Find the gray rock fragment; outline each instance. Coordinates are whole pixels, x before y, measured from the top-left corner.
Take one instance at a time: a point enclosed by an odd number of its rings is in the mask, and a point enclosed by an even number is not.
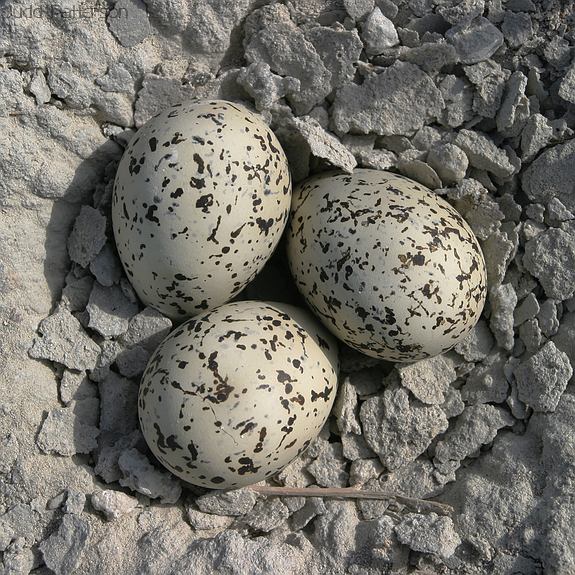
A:
[[[430,150],[427,158],[427,162],[435,171],[440,178],[444,185],[458,184],[464,178],[469,164],[467,156],[459,147],[449,143],[433,146]]]
[[[186,515],[188,522],[193,529],[198,530],[223,530],[230,526],[234,521],[233,517],[215,515],[208,513],[204,513],[192,507],[188,507],[186,511]]]
[[[465,405],[462,399],[460,390],[450,387],[447,391],[445,400],[441,407],[445,414],[448,419],[450,419],[459,415],[464,411]]]
[[[87,398],[95,397],[97,393],[96,387],[91,383],[85,372],[76,372],[68,370],[65,370],[59,385],[59,391],[60,399],[65,405],[69,405],[72,400],[79,400]]]
[[[445,394],[449,386],[457,377],[454,367],[453,361],[448,357],[444,355],[441,355],[418,361],[414,363],[406,365],[399,365],[397,369],[401,383],[405,387],[411,391],[417,399],[426,404],[431,405],[439,405],[443,403],[445,399]]]
[[[485,0],[448,0],[437,6],[437,12],[448,22],[454,25],[470,22],[475,18],[482,15],[484,10],[485,4]]]
[[[492,140],[485,134],[481,132],[463,129],[459,131],[454,143],[465,152],[471,165],[479,169],[485,170],[500,178],[509,178],[515,171],[514,165],[513,167],[506,152],[496,146]]]
[[[442,124],[452,128],[457,128],[473,117],[473,88],[470,83],[452,74],[447,74],[439,85],[440,91],[445,103],[445,107],[440,118]]]
[[[101,431],[112,432],[116,434],[129,434],[137,428],[137,402],[138,386],[131,381],[120,376],[111,371],[108,376],[99,384],[100,395],[101,399],[100,422],[100,427]]]
[[[427,449],[434,437],[446,430],[448,425],[447,418],[439,406],[426,406],[416,401],[410,402],[407,390],[393,386],[387,388],[381,396],[370,398],[363,403],[360,410],[360,418],[363,426],[364,436],[368,444],[378,455],[383,464],[389,469],[395,469],[410,462]]]
[[[362,85],[347,85],[337,91],[332,112],[334,125],[338,131],[365,134],[372,132],[382,135],[397,134],[409,135],[426,123],[440,116],[444,106],[443,98],[429,76],[412,63],[396,62],[378,74],[367,78]]]
[[[377,456],[368,445],[363,436],[361,435],[350,433],[345,433],[341,435],[343,454],[346,459],[352,461],[359,459],[372,458]]]
[[[490,289],[489,298],[491,306],[490,328],[497,341],[498,345],[507,350],[512,350],[514,342],[514,319],[513,315],[517,302],[517,296],[512,284],[509,283]]]
[[[339,431],[343,434],[350,433],[361,434],[361,427],[357,416],[358,406],[358,401],[356,389],[351,383],[349,377],[345,377],[338,387],[337,395],[332,412],[336,418]]]
[[[371,12],[374,8],[374,0],[343,0],[344,7],[351,18],[358,20],[362,18]]]
[[[137,304],[131,302],[124,294],[120,286],[116,285],[105,287],[96,282],[93,288],[87,308],[86,308],[89,315],[89,327],[94,329],[100,333],[103,337],[111,337],[123,334],[128,328],[129,320],[138,313],[138,308]]]
[[[460,461],[476,453],[482,445],[490,443],[495,437],[500,428],[513,425],[514,420],[504,409],[485,404],[468,406],[455,422],[455,424],[436,445],[435,452],[435,463],[445,463],[451,461]]]
[[[94,472],[107,483],[117,481],[122,477],[122,473],[118,465],[118,461],[123,452],[127,449],[135,447],[145,449],[145,441],[139,429],[127,435],[123,435],[114,440],[107,437],[108,441],[104,442],[100,447],[97,454],[97,459]]]
[[[552,138],[554,133],[553,128],[545,117],[538,113],[534,113],[528,120],[522,132],[521,141],[522,161],[529,161],[537,155],[539,151],[548,145]]]
[[[293,530],[297,531],[304,528],[313,519],[318,515],[324,514],[327,510],[323,499],[316,497],[312,497],[310,498],[306,498],[304,506],[293,514],[290,520],[290,523]]]
[[[565,207],[563,203],[558,198],[554,197],[549,202],[546,207],[545,222],[549,225],[555,227],[559,227],[563,222],[570,221],[575,219],[575,215]]]
[[[548,297],[560,301],[570,298],[575,292],[575,237],[561,229],[551,228],[531,239],[526,243],[523,264],[528,271],[539,280]]]
[[[121,375],[128,378],[137,378],[143,373],[150,357],[150,352],[142,347],[136,346],[120,353],[116,359],[116,364]]]
[[[532,318],[523,323],[519,328],[519,338],[524,345],[527,352],[529,354],[535,353],[541,345],[543,338],[537,319]]]
[[[331,73],[324,65],[313,45],[307,40],[302,32],[292,21],[287,7],[280,4],[273,4],[254,11],[247,17],[245,27],[245,55],[248,62],[266,62],[273,72],[282,76],[290,76],[300,80],[300,90],[287,95],[287,99],[294,108],[297,115],[305,114],[324,99],[331,90]]]
[[[507,358],[503,353],[496,351],[486,358],[483,363],[476,366],[468,376],[465,384],[461,389],[461,397],[468,404],[491,403],[501,403],[507,398],[509,386],[504,372],[504,368]]]
[[[56,453],[67,456],[71,456],[77,453],[88,453],[97,447],[98,428],[92,425],[85,424],[77,417],[72,407],[54,409],[49,412],[42,425],[36,441],[39,448],[46,453]]]
[[[568,69],[564,75],[559,86],[558,94],[562,99],[571,104],[575,104],[575,63],[573,63]]]
[[[151,307],[147,307],[136,315],[131,318],[126,332],[121,335],[120,340],[128,348],[138,345],[152,352],[168,334],[172,326],[172,321]]]
[[[527,196],[531,201],[545,205],[553,198],[558,198],[568,210],[575,211],[575,196],[572,190],[572,183],[575,179],[575,139],[562,144],[558,144],[542,153],[525,171],[522,175],[522,187]]]
[[[107,520],[115,520],[129,513],[138,506],[138,499],[116,490],[103,490],[94,492],[91,496],[91,503],[95,510],[103,513]]]
[[[71,489],[68,489],[66,499],[64,506],[64,512],[67,513],[77,515],[81,515],[84,510],[85,505],[86,501],[86,496],[83,492]]]
[[[111,245],[107,243],[95,258],[90,262],[90,270],[100,285],[108,287],[119,282],[122,275],[122,265],[117,255]]]
[[[120,353],[124,350],[123,346],[115,340],[105,340],[100,343],[100,353],[95,367],[90,373],[90,380],[100,383],[107,378],[111,367],[115,362]]]
[[[45,564],[55,573],[66,575],[73,573],[80,561],[91,531],[89,523],[75,515],[67,514],[64,515],[57,531],[40,544],[39,548],[42,554]]]
[[[66,277],[66,284],[64,287],[62,294],[62,306],[67,308],[71,311],[80,311],[84,310],[89,300],[89,297],[92,290],[94,281],[93,277],[90,274],[77,278],[71,270]]]
[[[494,343],[493,337],[486,322],[481,318],[466,338],[455,346],[454,350],[463,357],[467,361],[471,362],[476,361],[480,361],[486,357],[493,347]]]
[[[466,75],[475,87],[475,93],[473,101],[473,110],[482,116],[488,118],[494,118],[500,107],[504,91],[505,83],[508,75],[507,71],[502,69],[499,63],[492,60],[487,60],[473,65],[464,67],[464,71]]]
[[[501,30],[508,44],[513,48],[517,48],[526,43],[531,37],[533,33],[533,27],[531,17],[527,14],[523,12],[519,12],[515,13],[510,11],[506,11],[502,25]]]
[[[527,84],[527,78],[521,71],[515,71],[511,75],[506,85],[505,95],[496,117],[497,130],[509,137],[513,137],[519,135],[530,115],[530,110],[528,98],[524,95]]]
[[[440,188],[442,184],[439,177],[433,168],[421,160],[417,159],[400,158],[398,164],[398,168],[401,174],[423,185],[432,190]],[[406,156],[409,152],[405,152]]]
[[[309,147],[312,155],[323,159],[332,165],[340,168],[349,173],[352,172],[357,163],[354,156],[335,136],[324,130],[316,120],[308,116],[300,118],[294,118],[292,124],[297,131],[303,138]]]
[[[391,48],[399,43],[399,39],[393,22],[383,14],[379,8],[375,7],[365,20],[362,25],[361,35],[368,55],[374,55],[382,53],[387,48]]]
[[[343,456],[342,445],[338,443],[328,443],[320,452],[317,458],[307,466],[307,470],[315,479],[317,484],[324,487],[346,487],[348,483],[349,475],[346,469],[347,464]]]
[[[530,293],[514,311],[514,326],[518,326],[530,319],[534,317],[539,313],[540,307],[536,297],[533,293]]]
[[[127,487],[145,495],[153,499],[159,498],[162,503],[176,503],[181,494],[181,486],[179,481],[169,472],[158,469],[151,464],[148,458],[135,448],[131,448],[123,452],[118,460],[118,464],[123,476],[119,481],[122,486]]]
[[[560,398],[573,374],[573,370],[567,354],[557,348],[553,342],[549,340],[539,351],[517,367],[514,372],[517,385],[519,399],[531,407],[534,411],[545,412],[555,411]]]
[[[457,533],[451,518],[431,513],[424,515],[409,512],[395,528],[395,532],[400,542],[408,546],[415,551],[425,553],[432,553],[443,558],[451,557],[462,540]]]
[[[71,260],[85,267],[93,260],[103,247],[106,241],[106,217],[101,214],[99,210],[86,205],[83,205],[76,219],[71,233],[68,239],[68,250]]]
[[[378,459],[360,459],[353,461],[350,467],[349,478],[349,484],[352,486],[361,485],[372,479],[376,479],[384,472],[384,468]]]
[[[109,14],[107,20],[109,29],[121,45],[125,47],[132,47],[140,43],[150,35],[151,29],[146,8],[146,4],[141,0],[117,0],[112,11]]]
[[[51,98],[51,92],[46,80],[46,78],[42,70],[36,70],[33,75],[31,80],[28,86],[28,90],[33,94],[36,100],[37,105],[41,105],[49,102]]]
[[[299,80],[289,77],[283,77],[273,73],[270,68],[269,64],[262,62],[254,62],[246,68],[242,68],[237,77],[237,81],[246,91],[254,99],[257,110],[261,111],[270,109],[279,100],[288,94],[299,90],[300,84]]]
[[[498,49],[503,44],[504,38],[502,33],[488,20],[482,17],[478,17],[470,22],[457,25],[446,32],[446,38],[456,49],[458,53],[460,61],[465,64],[473,64],[490,58]]]
[[[541,303],[539,313],[538,311],[537,320],[542,332],[546,337],[550,337],[556,334],[559,327],[559,320],[557,314],[557,306],[554,300],[548,299]]]
[[[244,515],[250,512],[255,505],[257,496],[254,491],[247,488],[243,488],[220,492],[214,492],[203,495],[196,499],[196,505],[200,511],[217,515],[236,516]]]
[[[434,74],[438,73],[444,68],[456,64],[458,60],[457,52],[453,46],[444,42],[426,42],[421,45],[413,47],[406,51],[400,54],[400,60],[409,62],[418,66],[427,73]]]
[[[317,26],[305,31],[306,38],[312,43],[326,68],[331,72],[330,87],[336,89],[352,81],[355,75],[356,69],[354,65],[359,59],[363,48],[363,44],[356,30],[348,30],[328,28],[323,26]]]
[[[0,565],[3,569],[2,571],[3,575],[19,575],[29,573],[33,571],[35,559],[34,554],[23,537],[19,537],[8,546],[3,555],[3,561]]]
[[[289,516],[289,510],[280,498],[271,498],[267,499],[260,499],[250,511],[242,518],[242,522],[255,530],[267,533],[275,529],[284,523]]]

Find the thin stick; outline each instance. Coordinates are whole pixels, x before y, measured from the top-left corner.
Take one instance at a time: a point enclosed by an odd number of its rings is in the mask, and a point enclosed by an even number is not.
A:
[[[423,511],[434,512],[443,515],[449,515],[455,511],[450,505],[438,502],[403,496],[393,493],[377,490],[362,490],[354,488],[333,488],[311,487],[302,488],[286,487],[260,486],[251,486],[250,489],[263,495],[276,496],[313,497],[351,498],[358,499],[377,499],[381,500],[390,499],[395,501],[417,511]]]

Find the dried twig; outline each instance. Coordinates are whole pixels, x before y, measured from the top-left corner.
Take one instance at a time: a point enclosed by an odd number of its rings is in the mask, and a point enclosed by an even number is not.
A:
[[[251,486],[250,489],[262,495],[277,496],[318,497],[343,498],[393,500],[409,508],[419,512],[434,512],[443,515],[448,515],[454,512],[453,508],[447,504],[404,496],[389,492],[377,490],[361,490],[353,487],[347,488],[332,488],[310,487],[303,488],[285,487],[259,486]]]

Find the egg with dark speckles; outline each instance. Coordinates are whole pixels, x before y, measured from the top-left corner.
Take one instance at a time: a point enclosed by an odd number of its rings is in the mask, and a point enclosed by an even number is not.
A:
[[[183,323],[164,340],[150,358],[139,389],[139,418],[142,431],[152,452],[167,469],[189,483],[210,488],[235,488],[255,483],[275,474],[303,452],[320,431],[330,412],[336,393],[338,365],[337,342],[310,313],[289,305],[257,301],[241,301],[224,305]]]
[[[299,290],[320,319],[342,341],[367,355],[391,361],[407,362],[438,355],[452,348],[466,336],[479,319],[486,298],[486,269],[480,246],[470,227],[458,212],[439,196],[423,186],[402,176],[384,171],[357,169],[351,174],[328,172],[305,181],[294,190],[291,217],[287,233],[287,249],[290,268]]]
[[[118,168],[113,192],[112,211],[113,227],[117,248],[126,273],[141,300],[173,319],[185,319],[229,301],[261,270],[278,243],[288,218],[291,195],[291,181],[286,156],[276,137],[260,117],[238,104],[221,100],[187,101],[171,107],[151,118],[131,139]]]

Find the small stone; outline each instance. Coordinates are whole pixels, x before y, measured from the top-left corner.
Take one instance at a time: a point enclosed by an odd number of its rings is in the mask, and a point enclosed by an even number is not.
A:
[[[73,407],[55,409],[49,412],[42,424],[36,442],[39,448],[46,453],[57,453],[61,455],[70,456],[80,453],[88,453],[97,447],[98,428],[92,425],[85,424],[75,415]]]
[[[98,394],[96,388],[91,382],[84,372],[76,372],[65,369],[59,387],[60,400],[66,405],[68,405],[74,400],[79,400],[94,397]]]
[[[101,399],[100,428],[103,431],[112,432],[116,434],[128,434],[135,430],[138,426],[137,417],[137,404],[138,386],[130,380],[121,377],[114,372],[110,372],[108,376],[99,385],[100,395]]]
[[[69,514],[80,515],[84,510],[85,505],[86,501],[86,496],[83,492],[72,490],[68,490],[66,500],[64,506],[64,512]]]
[[[88,522],[75,515],[69,514],[64,515],[57,531],[40,544],[39,548],[42,554],[46,566],[56,573],[64,575],[72,574],[78,565],[91,530]]]
[[[90,379],[98,383],[104,381],[108,376],[110,369],[115,362],[119,354],[123,352],[124,350],[123,346],[115,340],[103,340],[100,344],[100,353],[95,367],[90,373]]]
[[[118,462],[119,458],[125,450],[134,447],[145,449],[146,443],[139,429],[127,435],[120,436],[119,438],[114,440],[114,436],[106,436],[107,441],[101,444],[97,454],[97,459],[94,472],[107,483],[111,483],[118,480],[123,476],[118,466]]]
[[[490,290],[489,296],[491,307],[490,328],[496,339],[499,346],[507,350],[512,350],[514,342],[514,319],[513,315],[517,302],[517,296],[511,284],[507,283]]]
[[[397,367],[401,384],[412,392],[416,398],[428,405],[439,405],[443,403],[445,399],[445,394],[450,384],[456,380],[457,376],[454,367],[454,363],[446,356],[441,355],[418,361],[412,364]]]
[[[529,119],[525,125],[521,135],[521,142],[522,160],[525,162],[532,160],[542,149],[548,145],[553,137],[554,132],[552,127],[546,117],[538,113],[534,113]]]
[[[529,15],[523,12],[515,13],[510,11],[506,11],[503,23],[502,22],[501,30],[509,46],[513,48],[518,48],[527,42],[533,36],[533,28],[531,19]]]
[[[352,462],[350,469],[349,482],[351,486],[361,485],[372,479],[376,479],[384,472],[384,468],[378,459],[359,459]]]
[[[505,95],[496,117],[497,129],[501,132],[508,136],[514,137],[519,135],[529,117],[529,101],[525,94],[525,90],[527,86],[527,78],[520,70],[512,73],[506,85]]]
[[[262,62],[254,62],[246,68],[242,68],[237,77],[237,81],[246,91],[254,99],[257,110],[261,111],[270,109],[279,100],[289,94],[300,89],[300,82],[296,78],[279,76],[271,71],[269,64]]]
[[[121,335],[128,329],[129,321],[132,317],[138,313],[138,306],[130,301],[124,294],[120,286],[116,285],[109,287],[102,286],[96,282],[92,291],[88,305],[86,309],[89,315],[89,327],[96,330],[104,337],[111,337]]]
[[[84,310],[88,302],[93,286],[94,281],[93,277],[89,274],[79,278],[75,276],[71,270],[66,277],[66,284],[62,292],[62,307],[65,307],[71,311],[80,311]]]
[[[409,512],[395,528],[396,536],[401,543],[409,546],[412,550],[423,553],[432,553],[443,558],[451,557],[461,542],[460,538],[456,531],[451,518],[431,513],[424,515]]]
[[[105,244],[101,251],[99,253],[90,263],[90,270],[100,284],[107,287],[119,282],[122,275],[122,268],[120,260],[110,244]]]
[[[413,47],[406,51],[400,54],[400,60],[409,62],[418,66],[427,73],[436,74],[444,68],[452,66],[458,62],[457,52],[453,46],[444,42],[426,42],[421,45]]]
[[[384,391],[383,395],[367,399],[360,408],[360,418],[363,426],[364,436],[369,446],[377,453],[385,467],[389,469],[395,469],[412,461],[419,455],[425,451],[435,437],[447,429],[448,423],[444,413],[439,406],[426,406],[416,401],[410,402],[407,389],[391,386]]]
[[[575,215],[565,207],[565,205],[557,198],[553,196],[546,207],[546,213],[545,220],[548,225],[556,227],[559,227],[561,223],[575,219]]]
[[[459,415],[464,411],[465,405],[462,399],[460,390],[450,387],[447,391],[445,400],[441,407],[445,414],[448,419],[450,419]]]
[[[426,163],[418,159],[401,159],[398,163],[398,167],[401,174],[419,183],[432,190],[440,188],[442,184],[440,179],[436,172]]]
[[[41,336],[36,338],[28,354],[33,358],[46,359],[60,363],[71,369],[81,371],[93,368],[99,355],[99,347],[84,331],[79,321],[65,308],[59,307],[54,314],[43,320],[40,324],[38,330]]]
[[[338,387],[336,400],[333,407],[332,414],[336,417],[338,428],[341,433],[350,433],[361,434],[361,427],[357,416],[358,406],[358,401],[356,389],[350,382],[350,377],[345,377]]]
[[[373,458],[377,456],[368,445],[363,436],[351,433],[341,435],[343,454],[346,459],[352,461],[359,459]]]
[[[473,110],[477,113],[486,118],[494,118],[500,107],[503,95],[508,72],[502,69],[499,63],[492,60],[487,60],[473,65],[464,67],[464,72],[476,89],[473,102]]]
[[[441,179],[444,185],[450,185],[459,183],[465,176],[469,163],[466,154],[457,146],[448,143],[435,146],[430,149],[427,159],[428,164],[432,167]]]
[[[328,443],[315,460],[307,466],[307,470],[315,479],[317,484],[324,487],[347,487],[349,476],[346,469],[347,464],[343,456],[342,445],[338,443]]]
[[[540,312],[540,307],[536,297],[533,293],[530,293],[523,301],[514,311],[514,326],[518,326],[530,319],[536,316]]]
[[[162,503],[176,503],[181,494],[181,487],[180,483],[172,474],[154,467],[146,456],[136,449],[132,448],[123,452],[118,461],[118,465],[123,475],[119,482],[123,486],[134,490],[153,499],[159,498]]]
[[[121,375],[128,378],[137,378],[143,373],[150,357],[150,352],[140,346],[136,346],[120,353],[116,359],[116,364]]]
[[[217,515],[234,516],[244,515],[250,512],[254,506],[257,498],[256,493],[248,488],[243,488],[220,492],[214,492],[203,495],[196,499],[196,505],[200,511]]]
[[[324,130],[316,120],[308,116],[300,118],[294,118],[292,123],[299,134],[303,137],[310,149],[312,155],[324,159],[332,165],[340,168],[349,173],[352,172],[357,163],[355,158],[335,136]]]
[[[473,455],[483,445],[490,443],[495,437],[500,428],[513,425],[513,418],[503,409],[486,404],[468,406],[455,422],[455,426],[449,430],[437,444],[435,450],[435,462],[442,463],[453,461],[461,461],[467,457]]]
[[[435,86],[430,77],[413,64],[396,62],[378,74],[367,78],[362,85],[349,84],[336,92],[332,114],[334,125],[338,131],[365,134],[372,132],[380,135],[399,134],[408,135],[439,116],[444,108],[444,102],[440,92]]]
[[[514,372],[517,385],[519,399],[531,407],[534,411],[543,412],[550,412],[555,411],[561,396],[573,374],[573,370],[567,354],[559,350],[553,342],[548,341],[539,351],[517,367]]]
[[[526,321],[519,328],[519,337],[526,349],[528,354],[535,353],[540,348],[542,341],[542,334],[537,320],[533,318]]]
[[[3,574],[8,575],[17,575],[31,573],[34,568],[35,559],[34,552],[29,548],[29,544],[24,537],[17,538],[8,546],[3,555]]]
[[[361,36],[364,42],[365,48],[368,55],[376,55],[381,53],[387,48],[391,48],[399,43],[399,39],[393,22],[384,15],[378,7],[375,7],[362,24]]]
[[[559,320],[557,314],[557,306],[554,300],[548,299],[540,304],[540,309],[537,318],[541,330],[546,337],[551,337],[557,333],[559,326]]]
[[[525,208],[525,214],[532,220],[538,223],[543,223],[544,219],[545,207],[540,204],[528,204]]]
[[[138,506],[138,500],[120,491],[112,490],[95,491],[91,496],[91,503],[95,510],[103,513],[107,520],[115,520],[129,513]]]
[[[441,115],[440,120],[442,124],[451,128],[456,128],[468,121],[473,117],[473,88],[469,82],[452,74],[447,74],[443,79],[439,85],[440,91],[445,103],[445,107]]]
[[[522,174],[522,188],[530,201],[547,205],[552,198],[558,198],[568,210],[575,211],[575,195],[572,190],[572,184],[575,179],[575,138],[562,144],[558,144],[540,154]]]
[[[470,22],[455,26],[445,33],[446,38],[456,49],[458,53],[460,61],[465,64],[473,64],[490,58],[498,49],[503,44],[504,38],[502,33],[488,20],[482,17],[478,17]]]
[[[215,515],[209,513],[205,513],[191,507],[188,507],[186,511],[186,515],[188,522],[193,529],[198,530],[223,530],[229,527],[234,521],[233,517]]]
[[[343,3],[347,12],[352,19],[357,20],[362,18],[374,10],[374,0],[343,0]]]
[[[326,68],[331,72],[330,85],[332,89],[337,89],[351,82],[355,76],[356,70],[355,64],[359,61],[363,48],[363,44],[356,30],[347,30],[328,28],[324,26],[315,26],[305,32],[307,39],[312,43]]]
[[[76,219],[71,233],[68,239],[68,250],[71,260],[86,268],[103,247],[106,241],[106,217],[101,214],[99,210],[86,205],[83,205]]]
[[[493,347],[494,343],[493,337],[486,322],[481,318],[466,338],[455,346],[454,350],[463,357],[468,362],[480,361],[486,357]]]
[[[564,100],[571,104],[575,104],[575,62],[568,69],[564,75],[559,86],[558,95]]]
[[[512,165],[506,152],[497,147],[489,137],[481,132],[463,129],[459,131],[454,143],[465,152],[471,165],[479,169],[485,170],[500,178],[509,178],[515,171],[514,165]]]
[[[36,70],[33,75],[31,80],[28,86],[29,91],[33,94],[36,100],[37,105],[41,105],[49,102],[51,98],[51,92],[45,77],[44,73],[40,70]]]
[[[525,246],[525,254],[523,260],[523,265],[533,276],[537,278],[545,291],[547,297],[561,301],[570,298],[575,292],[575,237],[560,229],[550,228],[527,242]]]
[[[172,326],[172,321],[151,307],[147,307],[129,320],[128,330],[120,336],[120,341],[129,348],[138,345],[152,352],[168,334]]]
[[[267,533],[280,526],[289,516],[289,511],[280,498],[271,498],[267,499],[262,499],[256,502],[255,506],[242,518],[242,522],[255,530]]]
[[[290,523],[293,530],[297,531],[304,528],[313,519],[317,516],[326,513],[327,509],[323,500],[323,499],[316,497],[309,497],[311,498],[306,498],[305,505],[299,510],[294,513],[291,518]]]
[[[437,6],[437,12],[448,22],[454,25],[469,22],[478,16],[482,16],[485,5],[485,0],[449,0]]]
[[[468,376],[466,382],[460,390],[462,399],[468,404],[493,403],[501,403],[507,398],[509,386],[504,372],[504,368],[507,358],[503,353],[496,351],[485,359],[484,362],[476,366]]]
[[[128,48],[137,45],[148,37],[152,31],[149,21],[145,3],[141,0],[117,0],[112,11],[108,14],[107,21],[109,29],[121,45]]]

